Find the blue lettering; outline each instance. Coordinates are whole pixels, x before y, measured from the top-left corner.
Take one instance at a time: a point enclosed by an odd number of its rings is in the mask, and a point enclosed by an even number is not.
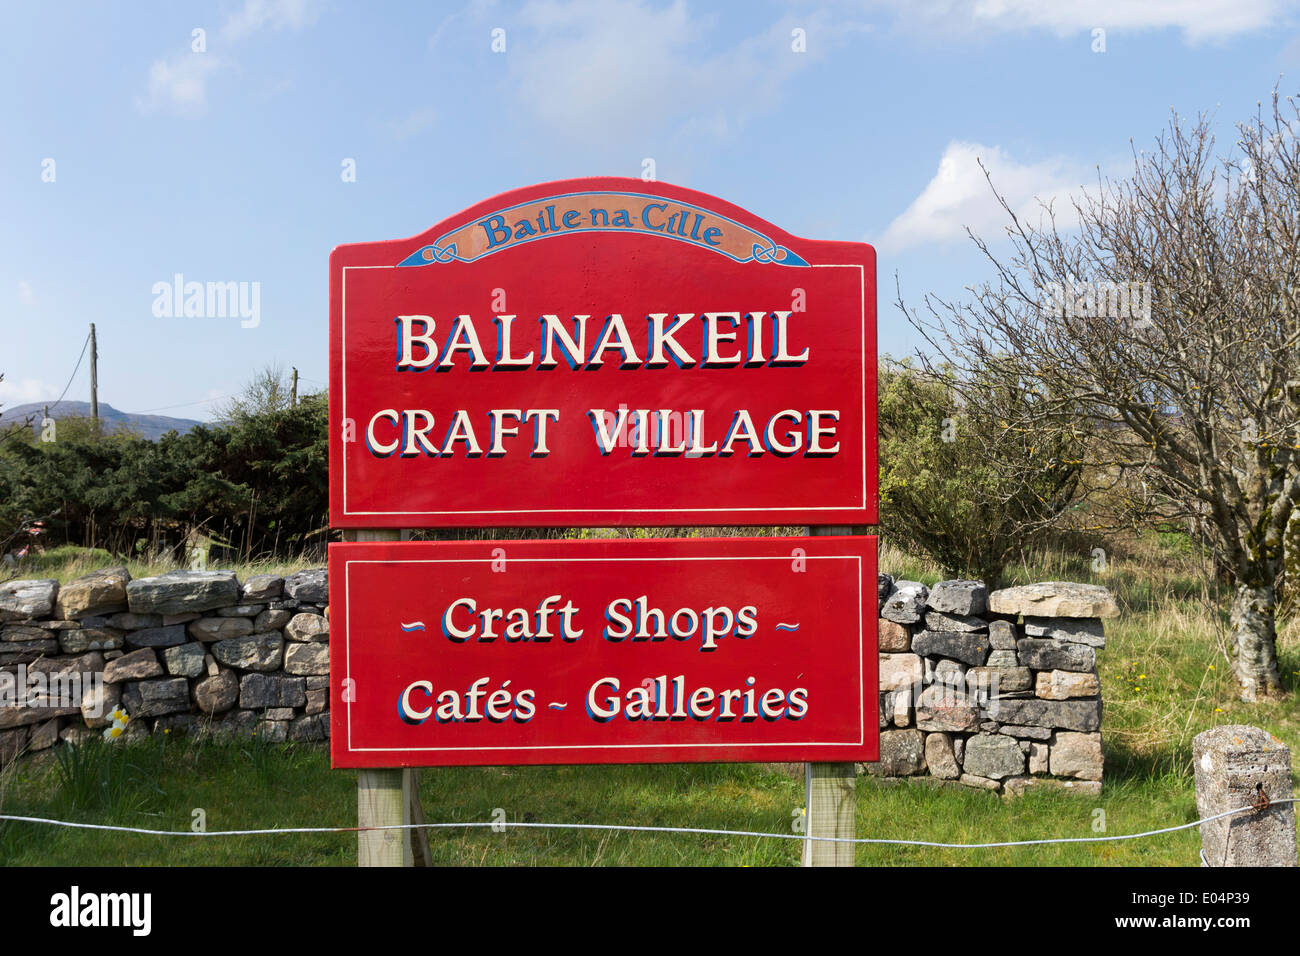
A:
[[[663,223],[656,225],[651,222],[650,212],[653,208],[662,211],[667,209],[667,203],[652,203],[645,206],[642,212],[642,220],[646,228],[655,231],[664,231],[665,227]]]
[[[479,226],[485,230],[490,249],[509,241],[511,236],[510,229],[505,225],[504,216],[496,214],[478,223]]]

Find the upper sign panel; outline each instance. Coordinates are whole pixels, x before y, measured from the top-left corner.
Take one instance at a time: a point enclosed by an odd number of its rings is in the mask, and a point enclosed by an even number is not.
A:
[[[875,372],[875,256],[868,244],[801,240],[727,202],[691,190],[636,179],[599,178],[540,184],[492,198],[410,239],[339,246],[330,257],[330,448],[331,524],[336,527],[512,526],[874,523],[876,519]]]

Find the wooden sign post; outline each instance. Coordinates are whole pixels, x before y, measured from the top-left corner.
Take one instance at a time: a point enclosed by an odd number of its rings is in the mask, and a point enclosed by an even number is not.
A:
[[[856,835],[856,796],[857,768],[854,762],[824,763],[806,763],[805,778],[806,835],[810,837],[853,839]],[[804,843],[801,861],[803,866],[854,866],[856,862],[855,844],[808,839]],[[852,535],[852,528],[847,526],[809,527],[810,536]]]
[[[405,826],[411,824],[411,808],[413,800],[418,800],[418,793],[413,785],[413,772],[408,769],[377,768],[358,771],[357,789],[358,821],[358,863],[362,866],[412,866],[414,858],[413,847],[417,836],[410,830],[369,830],[364,828],[398,824]],[[391,529],[357,529],[344,532],[344,540],[358,542],[391,541],[400,540],[400,531]]]
[[[852,833],[853,762],[878,759],[874,601],[876,540],[824,535],[876,521],[875,257],[870,245],[800,239],[718,198],[662,183],[598,178],[541,184],[489,199],[410,239],[339,246],[330,257],[330,519],[350,540],[331,546],[333,766],[359,769],[359,815],[370,824],[411,820],[413,780],[394,768],[474,764],[761,760],[809,760],[809,832]],[[615,542],[397,542],[397,529],[421,527],[554,527],[682,525],[812,525],[809,538],[644,539]],[[406,864],[420,856],[418,843],[369,830],[359,840],[361,862]],[[807,841],[807,862],[852,862],[852,845]]]

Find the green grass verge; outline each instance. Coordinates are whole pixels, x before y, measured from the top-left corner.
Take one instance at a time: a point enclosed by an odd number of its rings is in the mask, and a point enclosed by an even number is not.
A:
[[[1196,818],[1190,744],[1197,733],[1214,725],[1242,723],[1264,727],[1291,747],[1300,771],[1300,645],[1294,620],[1280,630],[1279,651],[1287,696],[1251,705],[1234,697],[1223,602],[1190,557],[1167,553],[1111,560],[1104,573],[1093,572],[1089,556],[1035,557],[1011,570],[1016,580],[1091,580],[1114,589],[1123,614],[1108,625],[1108,647],[1098,655],[1105,707],[1106,785],[1100,799],[1045,791],[1012,801],[985,792],[859,779],[858,836],[962,843],[1091,836],[1131,833],[1189,822]],[[0,812],[171,830],[190,830],[196,809],[204,811],[208,830],[355,824],[355,773],[330,770],[325,746],[270,746],[259,742],[215,743],[165,737],[71,760],[45,751],[0,772]],[[490,821],[498,807],[509,821],[639,824],[789,833],[803,798],[802,781],[766,765],[668,765],[646,766],[429,769],[420,772],[423,803],[428,821]],[[520,829],[498,833],[485,830],[432,831],[433,857],[438,864],[533,865],[795,865],[799,842],[740,837]],[[68,830],[0,822],[0,865],[354,865],[356,834],[216,838],[160,837]],[[859,863],[881,865],[1197,865],[1200,834],[1194,829],[1144,840],[985,850],[860,846]],[[881,564],[901,576],[934,582],[939,571],[913,559],[886,551]]]

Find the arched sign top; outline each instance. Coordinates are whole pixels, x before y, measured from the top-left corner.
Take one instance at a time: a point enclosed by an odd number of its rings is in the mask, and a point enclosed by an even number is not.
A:
[[[682,187],[630,178],[600,177],[537,184],[488,198],[411,238],[337,246],[330,257],[330,443],[331,525],[363,527],[871,524],[876,518],[875,253],[864,243],[808,240],[791,234],[722,199]]]
[[[587,186],[524,199],[474,216],[417,249],[398,264],[402,266],[422,266],[452,262],[470,262],[519,245],[567,235],[595,232],[634,233],[696,246],[739,262],[767,263],[806,268],[810,263],[755,225],[747,224],[716,209],[716,203],[706,204],[673,195],[689,191],[670,188],[647,192],[648,183],[629,179],[637,188],[612,189]]]

